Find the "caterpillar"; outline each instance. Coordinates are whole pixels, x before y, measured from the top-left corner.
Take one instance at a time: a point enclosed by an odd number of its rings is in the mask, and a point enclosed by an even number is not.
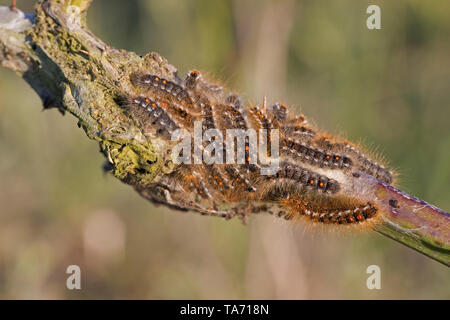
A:
[[[130,81],[133,87],[133,93],[127,91],[124,110],[139,121],[144,135],[160,138],[171,147],[178,142],[172,139],[173,132],[182,129],[194,136],[197,121],[201,126],[202,134],[210,129],[225,133],[215,136],[216,146],[224,155],[223,162],[210,164],[188,163],[176,163],[170,173],[164,175],[165,187],[164,199],[154,197],[155,203],[165,203],[171,207],[229,218],[236,216],[244,218],[250,214],[265,210],[291,220],[304,218],[318,224],[353,225],[362,225],[376,221],[378,209],[373,203],[357,195],[353,190],[357,188],[359,193],[364,193],[357,181],[362,174],[371,176],[386,184],[392,184],[394,176],[392,172],[373,160],[355,145],[338,137],[333,137],[310,125],[304,115],[292,113],[286,105],[278,102],[271,105],[244,105],[240,97],[234,93],[226,91],[222,86],[209,83],[198,70],[187,72],[185,79],[180,79],[176,74],[163,76],[139,71],[131,74]],[[279,140],[278,169],[270,174],[262,174],[261,169],[268,166],[264,159],[272,157],[272,146],[276,147]],[[227,130],[255,131],[257,136],[245,135],[242,145],[224,139]],[[264,132],[269,148],[255,159],[253,145]],[[240,151],[245,161],[229,162],[239,157]],[[160,183],[148,185],[149,189],[162,187]],[[207,145],[203,140],[198,146],[202,151]],[[275,131],[278,135],[278,141],[271,136]],[[237,156],[227,154],[230,150],[236,152]],[[197,155],[197,160],[203,157]]]

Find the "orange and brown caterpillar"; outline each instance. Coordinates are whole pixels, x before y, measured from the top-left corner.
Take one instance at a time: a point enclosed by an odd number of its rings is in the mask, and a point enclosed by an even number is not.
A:
[[[386,184],[392,184],[393,174],[388,169],[372,160],[354,145],[342,139],[330,137],[308,123],[304,115],[293,115],[285,105],[278,103],[271,106],[246,106],[242,104],[240,97],[204,80],[200,73],[195,70],[188,73],[185,79],[136,72],[131,78],[136,93],[127,98],[127,108],[141,123],[142,130],[145,135],[162,138],[168,144],[173,143],[170,136],[176,129],[184,129],[193,134],[195,121],[201,121],[203,130],[214,129],[224,132],[228,129],[266,129],[270,138],[270,131],[279,130],[280,151],[278,172],[265,176],[260,174],[261,162],[251,163],[249,153],[249,140],[245,139],[245,164],[221,164],[177,164],[172,172],[148,187],[162,189],[154,201],[185,210],[194,210],[202,213],[230,218],[234,216],[245,217],[253,212],[267,211],[281,215],[288,219],[307,218],[314,222],[325,224],[354,225],[376,220],[378,209],[372,202],[364,198],[364,186],[358,183],[360,175],[369,175]],[[222,143],[224,153],[227,145]]]

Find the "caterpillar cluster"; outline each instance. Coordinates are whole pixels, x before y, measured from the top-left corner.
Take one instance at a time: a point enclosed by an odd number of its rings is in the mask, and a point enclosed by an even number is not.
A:
[[[239,96],[204,80],[200,72],[193,70],[182,80],[175,75],[165,77],[147,73],[135,73],[130,77],[135,93],[127,93],[126,109],[139,121],[145,135],[171,141],[171,134],[179,128],[193,133],[195,121],[201,121],[203,130],[217,129],[223,132],[228,129],[265,129],[269,134],[276,129],[280,136],[280,158],[278,171],[270,175],[261,175],[260,170],[263,164],[251,162],[249,154],[249,139],[245,140],[245,164],[230,164],[226,162],[217,164],[178,164],[172,173],[166,175],[167,203],[173,207],[198,211],[202,213],[227,217],[238,215],[243,216],[269,208],[280,208],[280,212],[287,212],[286,218],[306,217],[315,222],[326,224],[362,224],[377,217],[377,206],[350,193],[348,186],[362,173],[372,176],[387,184],[392,184],[392,173],[383,166],[372,160],[355,146],[341,139],[327,136],[308,124],[305,116],[290,114],[288,107],[281,103],[276,103],[270,106],[262,105],[243,106]],[[225,155],[226,142],[222,146]]]

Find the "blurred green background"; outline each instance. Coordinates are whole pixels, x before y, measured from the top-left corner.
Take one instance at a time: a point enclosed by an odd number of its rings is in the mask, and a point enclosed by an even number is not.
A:
[[[71,116],[62,117],[56,110],[44,112],[37,96],[18,76],[0,67],[0,298],[112,298],[213,299],[222,298],[267,299],[352,298],[450,299],[450,269],[374,232],[343,235],[313,230],[302,225],[296,226],[269,216],[253,217],[246,227],[239,221],[228,221],[156,207],[138,196],[132,189],[102,171],[103,158],[96,143],[87,139]],[[270,101],[282,101],[301,111],[321,127],[381,152],[401,174],[399,185],[406,191],[450,211],[450,34],[450,1],[400,0],[396,1],[190,0],[141,1],[95,0],[87,18],[94,33],[111,45],[140,53],[156,51],[169,59],[182,74],[195,67],[242,93],[247,101],[260,102],[265,93]],[[67,265],[80,265],[82,274],[82,290],[68,291],[65,286]],[[381,5],[382,30],[369,31],[366,27],[366,7],[371,4]],[[373,264],[380,265],[382,274],[382,290],[366,289],[366,267]],[[35,1],[18,0],[18,7],[30,13]],[[0,5],[9,5],[9,1],[1,0]]]

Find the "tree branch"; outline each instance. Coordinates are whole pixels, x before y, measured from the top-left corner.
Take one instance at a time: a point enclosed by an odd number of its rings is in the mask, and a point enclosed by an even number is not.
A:
[[[68,112],[76,117],[89,138],[98,141],[102,151],[113,166],[113,175],[122,181],[133,186],[142,196],[154,202],[161,203],[177,208],[181,207],[171,199],[167,189],[157,183],[165,175],[174,169],[170,159],[170,146],[163,140],[146,138],[137,124],[124,113],[117,100],[121,93],[131,91],[130,74],[141,69],[173,79],[177,70],[157,53],[151,53],[141,58],[134,53],[112,48],[93,35],[86,26],[86,12],[92,0],[39,1],[34,15],[27,15],[14,8],[0,6],[0,65],[15,71],[36,91],[43,101],[44,108],[57,108],[63,113]],[[450,214],[366,175],[362,175],[361,183],[367,191],[364,196],[381,207],[383,223],[374,227],[377,231],[406,245],[446,265],[450,266]],[[191,204],[184,208],[202,212],[201,208]]]

